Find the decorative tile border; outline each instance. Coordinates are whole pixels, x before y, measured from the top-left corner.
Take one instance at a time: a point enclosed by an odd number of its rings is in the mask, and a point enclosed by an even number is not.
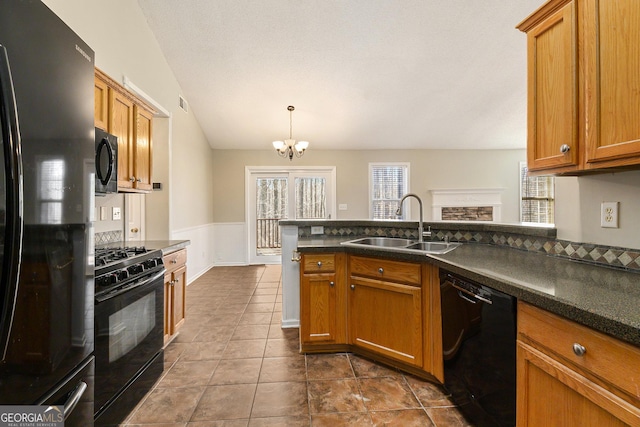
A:
[[[118,230],[117,231],[99,232],[94,234],[95,240],[95,245],[99,245],[122,241],[122,231]]]
[[[515,249],[541,253],[547,255],[593,264],[627,270],[640,270],[640,249],[632,249],[591,244],[573,242],[546,237],[495,231],[483,231],[447,229],[437,229],[431,224],[432,235],[431,240],[442,241],[446,238],[453,242],[489,244],[504,246],[508,246]],[[354,227],[340,227],[324,226],[324,236],[331,237],[351,237],[355,238],[361,236],[417,238],[417,230],[413,228],[352,226]],[[312,237],[310,226],[301,226],[298,230],[299,237],[307,238]]]

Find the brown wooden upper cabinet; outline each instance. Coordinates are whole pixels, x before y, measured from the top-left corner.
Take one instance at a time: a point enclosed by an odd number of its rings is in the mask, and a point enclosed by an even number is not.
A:
[[[118,137],[118,190],[128,192],[150,191],[152,187],[152,140],[151,142],[153,110],[145,103],[98,69],[95,69],[95,126]]]
[[[527,34],[528,66],[528,169],[533,172],[578,174],[587,172],[640,165],[640,58],[640,51],[634,41],[640,39],[640,2],[633,0],[602,1],[598,0],[550,0],[516,27]]]

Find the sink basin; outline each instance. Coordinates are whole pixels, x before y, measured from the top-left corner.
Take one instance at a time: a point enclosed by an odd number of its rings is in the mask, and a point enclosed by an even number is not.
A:
[[[461,245],[458,243],[432,242],[420,242],[416,243],[406,246],[406,249],[423,251],[431,253],[436,253],[441,254],[446,253]]]
[[[413,240],[401,238],[383,237],[367,237],[341,243],[344,245],[354,247],[366,247],[399,252],[429,254],[444,254],[450,252],[462,244],[460,243],[450,243],[430,241],[426,242],[417,242]]]
[[[379,237],[371,237],[369,238],[364,238],[348,242],[353,244],[362,245],[381,247],[405,247],[416,242],[408,239],[399,238]]]

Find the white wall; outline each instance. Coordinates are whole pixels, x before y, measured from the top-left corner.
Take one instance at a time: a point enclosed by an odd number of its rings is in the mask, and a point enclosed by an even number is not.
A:
[[[577,242],[592,243],[629,248],[640,248],[640,225],[636,222],[640,217],[640,171],[628,171],[624,172],[611,173],[578,177],[556,177],[556,223],[559,238]],[[619,217],[619,228],[601,228],[600,223],[600,204],[606,201],[620,202]]]

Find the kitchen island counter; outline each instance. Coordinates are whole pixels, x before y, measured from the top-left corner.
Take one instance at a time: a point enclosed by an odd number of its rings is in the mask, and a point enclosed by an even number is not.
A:
[[[372,248],[353,248],[344,246],[340,243],[352,239],[343,237],[299,238],[297,249],[301,252],[327,252],[344,251],[351,254],[378,256],[394,259],[431,262],[441,268],[503,292],[534,305],[633,344],[640,347],[640,272],[601,266],[498,245],[467,243],[444,255],[430,255],[410,254]]]

